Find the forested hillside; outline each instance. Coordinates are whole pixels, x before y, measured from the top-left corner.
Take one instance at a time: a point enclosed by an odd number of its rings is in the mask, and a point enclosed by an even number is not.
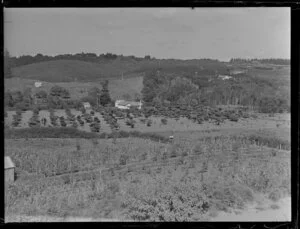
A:
[[[246,106],[252,109],[257,109],[261,112],[282,112],[290,109],[289,84],[288,70],[284,73],[277,75],[273,72],[273,76],[266,77],[264,71],[259,74],[255,74],[252,72],[239,74],[228,76],[226,80],[220,78],[220,74],[215,73],[209,69],[195,72],[191,71],[173,73],[161,69],[156,71],[149,71],[144,78],[144,87],[142,91],[144,100],[150,104],[159,105],[166,103],[177,104],[185,104],[195,106],[200,104],[213,106],[218,105],[237,105]]]

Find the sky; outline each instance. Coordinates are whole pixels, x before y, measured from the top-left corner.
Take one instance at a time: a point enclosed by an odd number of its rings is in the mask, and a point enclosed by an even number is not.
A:
[[[190,59],[211,58],[225,61],[231,58],[290,58],[290,8],[270,8],[264,7],[262,8],[197,8],[193,9],[187,8],[47,8],[4,8],[4,46],[12,56],[33,55],[40,53],[46,55],[71,54],[85,52],[100,54],[109,52],[115,54],[132,55],[140,57],[147,55],[158,58]]]

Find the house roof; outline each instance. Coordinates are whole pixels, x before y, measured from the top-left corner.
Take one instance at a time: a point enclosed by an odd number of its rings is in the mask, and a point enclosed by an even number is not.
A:
[[[9,156],[5,156],[5,169],[12,168],[16,167],[15,166],[10,157]]]

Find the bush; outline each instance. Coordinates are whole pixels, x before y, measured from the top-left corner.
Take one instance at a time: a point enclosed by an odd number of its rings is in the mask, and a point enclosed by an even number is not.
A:
[[[129,159],[128,155],[123,154],[120,156],[119,163],[121,165],[126,165],[127,163],[128,157]]]
[[[269,199],[275,202],[277,202],[281,197],[282,199],[282,191],[280,189],[276,189],[271,192],[270,193],[268,197]]]
[[[193,150],[193,153],[196,154],[200,154],[204,153],[204,150],[201,144],[199,143],[197,144],[196,145]]]
[[[15,106],[17,110],[25,111],[30,109],[30,106],[26,103],[20,102],[22,103],[17,103]]]
[[[163,118],[162,117],[161,122],[163,125],[167,125],[167,119]]]
[[[151,126],[152,124],[152,120],[148,119],[147,122],[147,126]]]

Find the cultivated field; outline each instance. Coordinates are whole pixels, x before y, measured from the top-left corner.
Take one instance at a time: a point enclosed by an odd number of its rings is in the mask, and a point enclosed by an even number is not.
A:
[[[65,221],[85,219],[92,221],[121,220],[138,221],[159,221],[222,220],[223,214],[233,217],[232,212],[247,212],[249,207],[255,204],[278,212],[283,198],[290,198],[290,114],[277,114],[273,115],[253,114],[235,121],[226,120],[218,124],[211,120],[205,121],[200,124],[186,118],[169,118],[154,115],[147,117],[137,115],[132,118],[134,124],[132,129],[125,117],[117,118],[120,113],[111,114],[110,110],[84,111],[63,109],[20,112],[8,111],[5,120],[6,127],[12,131],[9,138],[5,139],[5,154],[10,156],[16,165],[16,182],[6,184],[5,195],[6,221]],[[117,124],[122,135],[117,138],[103,139],[103,133],[110,134]],[[174,135],[174,141],[160,141],[158,136],[151,141],[149,135],[156,135],[168,140],[170,134]],[[100,129],[97,133],[91,123],[100,123]],[[49,132],[58,133],[54,138],[45,138]],[[134,136],[140,138],[134,138],[124,134],[136,131]],[[24,130],[23,133],[14,134],[13,130]],[[41,121],[44,117],[47,121],[45,127]],[[70,127],[84,132],[75,133]],[[33,134],[28,134],[31,129]]]
[[[266,114],[256,114],[256,118],[242,118],[237,122],[226,120],[218,125],[210,122],[206,121],[201,124],[196,123],[186,118],[181,117],[177,120],[173,118],[167,118],[167,124],[162,124],[162,116],[153,116],[146,118],[151,121],[151,126],[147,126],[143,119],[146,117],[137,118],[133,118],[135,123],[134,128],[131,127],[126,124],[124,119],[118,119],[117,123],[119,124],[120,130],[129,131],[137,130],[141,132],[150,132],[171,133],[172,131],[182,136],[182,132],[187,133],[193,133],[196,131],[200,131],[203,133],[207,132],[211,133],[216,132],[224,133],[228,131],[233,133],[244,132],[250,132],[256,130],[270,131],[275,132],[276,136],[281,136],[290,139],[289,133],[290,131],[290,114],[287,113],[283,114],[277,114],[271,117]],[[97,117],[100,121],[100,132],[110,133],[112,131],[108,123],[104,120],[103,115],[99,112],[95,112],[91,116],[92,118]],[[20,123],[14,128],[21,128],[28,127],[28,121],[32,116],[32,111],[26,111],[21,115],[22,117]],[[46,110],[41,110],[38,115],[40,121],[43,117],[47,119],[46,126],[52,126],[50,119],[50,113]],[[5,125],[11,127],[13,122],[13,116],[17,113],[14,111],[7,111],[7,117],[5,117]],[[84,126],[79,125],[78,120],[74,120],[78,125],[78,129],[86,131],[91,131],[90,127],[86,120],[83,119],[84,123]],[[55,110],[54,115],[61,117],[68,118],[68,117],[64,109]],[[82,116],[82,112],[74,109],[70,109],[72,114],[76,116]],[[66,126],[71,126],[70,121]],[[86,112],[90,114],[90,110]],[[56,126],[60,126],[59,122]]]
[[[221,211],[229,212],[235,209],[243,209],[250,204],[256,201],[264,202],[266,200],[275,205],[279,205],[277,201],[283,197],[290,196],[290,151],[275,149],[254,144],[246,138],[223,137],[189,141],[177,140],[169,144],[134,138],[118,139],[114,144],[112,139],[105,140],[89,139],[5,139],[5,154],[10,156],[16,164],[17,174],[16,182],[5,185],[5,203],[6,219],[11,221],[20,220],[17,216],[38,217],[44,216],[65,218],[68,217],[85,217],[97,219],[140,220],[161,221],[210,220]]]

